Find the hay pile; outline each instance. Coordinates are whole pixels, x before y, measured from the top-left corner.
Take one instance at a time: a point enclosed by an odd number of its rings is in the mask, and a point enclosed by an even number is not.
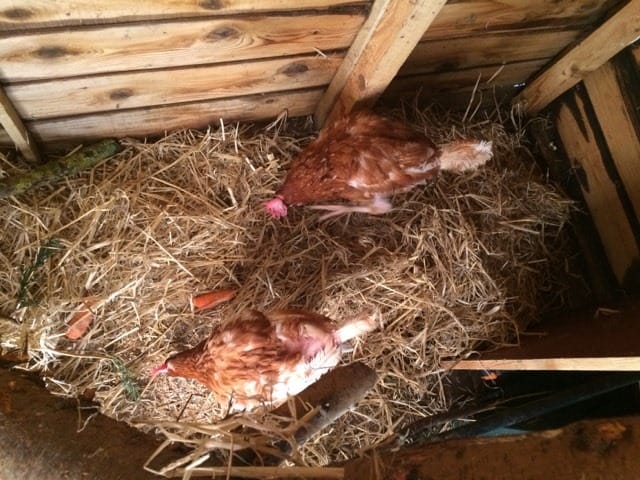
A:
[[[522,144],[521,129],[509,134],[501,118],[462,121],[445,113],[430,110],[410,113],[414,126],[440,143],[464,136],[494,140],[495,159],[479,171],[459,176],[444,174],[436,182],[395,197],[393,213],[378,217],[355,214],[320,223],[316,212],[294,207],[285,221],[268,220],[259,205],[271,196],[285,175],[288,162],[310,139],[282,120],[264,128],[239,125],[215,127],[206,132],[178,131],[152,144],[126,139],[124,151],[86,174],[14,199],[0,201],[1,240],[0,313],[15,320],[3,319],[0,341],[5,352],[28,344],[27,368],[41,371],[55,394],[95,396],[106,415],[128,422],[152,421],[183,442],[198,437],[198,430],[215,431],[224,411],[207,390],[192,381],[149,377],[149,370],[172,352],[194,344],[208,335],[213,325],[246,307],[266,309],[290,305],[318,311],[337,320],[365,310],[379,310],[383,325],[343,357],[345,362],[358,359],[374,367],[381,377],[374,391],[354,410],[299,451],[300,461],[312,466],[346,458],[378,442],[411,420],[447,408],[441,383],[441,360],[466,356],[478,347],[514,343],[519,328],[540,314],[540,290],[554,293],[544,301],[549,305],[562,303],[566,287],[561,273],[567,246],[566,225],[570,204],[537,173],[534,162]],[[197,313],[190,308],[190,295],[218,288],[237,288],[238,296],[226,306],[211,312]],[[86,336],[75,342],[64,338],[68,317],[87,299],[94,301],[95,319]],[[33,264],[41,246],[52,240],[58,241],[27,284],[26,306],[15,310],[24,268]],[[4,160],[4,174],[15,174],[17,169]]]

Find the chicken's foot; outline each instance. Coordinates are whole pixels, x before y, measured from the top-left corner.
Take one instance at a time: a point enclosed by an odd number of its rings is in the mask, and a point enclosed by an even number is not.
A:
[[[368,204],[360,205],[346,205],[342,204],[334,205],[312,205],[307,208],[318,210],[324,210],[330,212],[323,215],[318,219],[321,221],[347,213],[358,212],[379,215],[389,212],[392,208],[392,204],[384,197],[376,196]]]

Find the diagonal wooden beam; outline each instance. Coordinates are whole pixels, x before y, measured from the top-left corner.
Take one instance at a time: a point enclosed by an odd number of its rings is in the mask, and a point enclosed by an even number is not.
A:
[[[39,157],[38,150],[34,141],[12,103],[0,86],[0,122],[15,145],[28,162],[39,162]]]
[[[528,114],[535,114],[544,108],[559,96],[582,80],[586,75],[600,67],[621,50],[640,38],[640,0],[630,0],[626,5],[559,59],[540,73],[514,100],[514,104],[518,105]]]
[[[446,0],[376,0],[366,21],[356,37],[345,58],[320,102],[315,113],[315,119],[318,126],[322,126],[328,119],[350,111],[357,104],[373,104],[393,79],[398,71],[446,2]]]

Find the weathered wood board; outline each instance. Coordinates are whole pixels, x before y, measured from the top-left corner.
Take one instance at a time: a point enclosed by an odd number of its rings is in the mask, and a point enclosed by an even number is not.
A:
[[[572,209],[568,222],[576,239],[576,245],[581,256],[581,269],[584,273],[584,280],[589,284],[591,292],[591,299],[595,304],[606,305],[617,298],[620,294],[620,287],[608,261],[606,254],[595,225],[585,205],[577,170],[573,169],[562,148],[558,148],[559,142],[555,126],[547,117],[540,117],[527,126],[528,133],[534,146],[534,154],[544,165],[548,179],[563,189],[566,194],[582,208]]]
[[[0,9],[0,31],[23,30],[53,26],[102,24],[106,23],[155,21],[161,19],[200,18],[244,14],[269,13],[273,12],[284,13],[304,10],[349,9],[353,6],[364,8],[371,4],[372,0],[236,0],[224,2],[215,1],[175,0],[168,2],[145,0],[130,2],[119,0],[99,3],[79,0],[61,0],[54,2],[47,0],[22,0],[19,5],[11,4]],[[529,28],[544,29],[567,25],[587,24],[598,20],[604,12],[620,1],[616,0],[596,0],[586,3],[582,0],[533,0],[526,2],[487,0],[466,0],[447,3],[423,38],[472,34],[476,32],[510,30],[517,28]]]
[[[557,30],[565,28],[578,28],[583,29],[601,20],[604,14],[621,1],[617,0],[596,0],[588,2],[581,0],[563,0],[557,1],[549,0],[511,1],[489,0],[468,0],[448,2],[423,36],[423,40],[454,37],[458,36],[469,37],[477,33],[496,32],[509,32],[517,30]],[[468,47],[474,48],[471,42]]]
[[[140,0],[133,2],[125,0],[113,0],[102,2],[75,0],[22,0],[17,3],[11,2],[0,8],[0,31],[37,28],[55,26],[100,24],[113,22],[150,21],[171,18],[194,18],[251,13],[292,12],[309,9],[322,9],[369,4],[370,0],[235,0],[228,1],[212,0],[174,0],[167,2],[148,0]]]
[[[558,53],[563,47],[576,39],[581,34],[580,30],[571,29],[556,31],[530,31],[490,34],[477,34],[472,41],[468,38],[451,38],[440,40],[424,41],[418,44],[398,73],[399,78],[409,75],[424,73],[441,72],[447,72],[481,66],[508,64],[518,62],[540,60],[548,61]]]
[[[218,125],[221,118],[227,123],[231,120],[254,121],[274,118],[286,110],[290,116],[308,115],[312,113],[324,90],[323,87],[301,91],[267,94],[173,105],[143,108],[126,111],[116,111],[52,119],[27,123],[28,127],[41,142],[59,142],[72,138],[76,140],[131,136],[137,137],[152,136],[180,128],[204,128],[211,124]]]
[[[41,141],[93,138],[121,133],[150,135],[174,128],[206,125],[204,118],[217,120],[224,112],[226,121],[242,119],[268,120],[283,111],[309,113],[310,92],[332,85],[321,103],[327,112],[341,95],[344,105],[375,98],[382,92],[412,94],[425,87],[451,108],[464,108],[481,73],[476,98],[508,100],[523,82],[567,45],[599,23],[611,9],[621,4],[623,0],[534,0],[527,2],[484,0],[421,0],[416,3],[388,0],[374,2],[370,0],[174,0],[170,2],[95,2],[87,0],[25,0],[0,5],[0,80],[16,112]],[[392,86],[386,88],[416,42],[420,42]],[[344,58],[359,37],[361,42],[358,55]],[[201,106],[220,107],[220,112],[204,112]],[[171,112],[176,117],[162,119],[160,112]],[[383,4],[397,9],[391,16]],[[132,132],[125,132],[121,125],[132,126]],[[201,117],[188,120],[189,112]]]
[[[91,75],[99,73],[128,72],[151,69],[172,68],[190,65],[206,65],[314,53],[319,50],[330,51],[348,48],[364,20],[364,11],[348,14],[309,14],[297,16],[293,22],[291,16],[254,16],[248,17],[102,26],[66,31],[53,31],[15,35],[0,40],[0,81],[7,83],[31,80]]]
[[[2,128],[0,128],[0,146],[14,145],[13,144],[13,143],[7,132]]]
[[[556,61],[533,79],[521,94],[513,100],[520,105],[529,114],[535,114],[544,108],[566,91],[582,80],[591,72],[595,71],[615,55],[640,37],[640,0],[630,0],[623,7],[587,36],[566,52]]]
[[[0,124],[11,139],[17,148],[28,161],[35,162],[39,160],[39,153],[31,134],[24,124],[18,113],[2,88],[0,86]]]
[[[638,72],[640,72],[640,41],[638,41],[632,46],[631,47],[631,52],[633,56],[634,57]]]
[[[334,55],[323,57],[316,54],[299,57],[209,66],[176,68],[170,71],[158,70],[116,74],[94,77],[83,77],[26,83],[7,87],[7,93],[22,117],[31,120],[85,114],[96,112],[148,107],[205,100],[219,99],[307,88],[327,85],[342,61],[342,56]]]
[[[546,59],[510,63],[503,66],[499,65],[481,66],[464,69],[418,75],[410,75],[398,77],[389,87],[385,95],[412,95],[422,89],[429,92],[434,97],[453,93],[466,92],[470,94],[477,82],[477,89],[481,91],[502,87],[509,87],[516,91],[514,85],[522,78],[538,70],[545,64]]]
[[[416,74],[437,73],[444,78],[454,72],[480,67],[494,66],[494,71],[503,65],[511,71],[510,76],[505,75],[500,94],[490,95],[500,101],[508,100],[520,91],[522,86],[564,49],[592,28],[620,1],[596,1],[587,5],[583,2],[570,0],[555,2],[540,0],[528,2],[498,2],[487,0],[447,2],[384,94],[388,103],[392,97],[411,97],[416,90],[410,86],[420,84],[418,79],[406,78]],[[468,82],[458,90],[451,88],[447,90],[447,98],[437,100],[441,105],[466,108],[465,101],[474,89],[475,80],[467,76]],[[541,61],[539,68],[530,71],[512,63]],[[511,83],[511,88],[506,88],[507,77]]]
[[[620,284],[624,284],[628,274],[634,270],[640,260],[640,250],[628,215],[618,190],[615,177],[607,166],[608,151],[599,137],[599,126],[587,112],[588,105],[584,95],[573,90],[564,99],[559,108],[556,124],[565,151],[571,164],[578,173],[584,198],[597,228],[611,266]]]
[[[628,93],[625,88],[620,82],[617,75],[617,65],[615,61],[611,61],[585,77],[584,83],[590,100],[605,138],[613,162],[633,207],[636,219],[640,217],[640,112],[634,111],[634,106],[627,101]],[[640,84],[634,87],[640,89]]]
[[[480,354],[478,358],[470,358],[451,364],[451,368],[461,370],[549,370],[592,371],[640,371],[640,304],[635,303],[624,307],[619,310],[590,310],[547,321],[521,337],[519,346],[499,349],[495,351]]]

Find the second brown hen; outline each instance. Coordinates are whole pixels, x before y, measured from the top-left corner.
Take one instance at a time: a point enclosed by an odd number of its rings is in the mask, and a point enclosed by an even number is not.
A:
[[[315,205],[310,208],[330,211],[321,218],[327,218],[349,212],[363,212],[373,214],[382,214],[392,209],[387,197],[393,194],[410,190],[417,185],[435,178],[441,170],[460,172],[477,168],[487,162],[492,156],[492,142],[480,141],[457,141],[441,145],[437,145],[402,121],[392,120],[367,110],[357,110],[324,127],[316,138],[293,160],[289,173],[273,199],[264,204],[265,209],[273,218],[287,216],[288,205],[303,205],[336,200],[346,200],[355,204]]]
[[[195,347],[172,356],[152,372],[195,379],[212,391],[221,403],[231,399],[231,410],[251,409],[260,405],[278,403],[300,392],[338,364],[341,358],[341,344],[374,329],[376,325],[373,316],[363,315],[353,319],[338,327],[331,319],[318,314],[301,310],[280,310],[264,313],[254,310],[246,310],[234,321],[216,328],[209,337]]]

